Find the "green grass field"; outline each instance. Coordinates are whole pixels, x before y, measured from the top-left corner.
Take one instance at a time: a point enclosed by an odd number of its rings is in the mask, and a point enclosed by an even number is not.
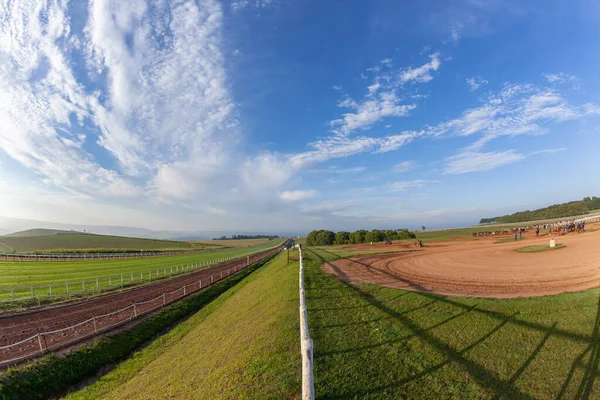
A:
[[[315,345],[315,386],[318,399],[494,399],[549,399],[600,398],[600,388],[595,382],[599,374],[600,348],[600,290],[596,289],[578,293],[527,299],[497,300],[449,297],[384,288],[373,285],[350,285],[319,270],[321,263],[338,259],[329,249],[309,249],[305,251],[306,269],[306,287],[309,324]]]
[[[147,278],[147,272],[151,270],[154,277],[158,268],[159,275],[163,275],[163,268],[212,260],[220,258],[241,256],[282,243],[285,239],[279,239],[258,246],[247,248],[227,249],[206,253],[187,255],[115,260],[75,261],[53,262],[22,262],[0,261],[0,288],[25,287],[32,285],[42,286],[51,283],[75,282],[70,291],[82,290],[81,281],[110,276],[114,278],[124,274],[125,283],[129,282],[132,273],[136,282],[140,279],[139,272],[145,273],[142,277]],[[49,288],[36,289],[35,294],[39,296],[49,294]],[[27,288],[21,292],[15,292],[17,297],[27,297],[31,295]],[[53,294],[66,293],[66,287],[53,287]],[[0,299],[8,300],[10,293],[6,291],[0,291]],[[100,281],[100,285],[108,286],[108,280]]]
[[[82,399],[289,399],[299,398],[301,383],[301,365],[298,328],[298,262],[285,264],[285,255],[281,254],[274,260],[250,276],[172,331],[122,363],[91,385],[66,397],[71,400]]]
[[[217,245],[229,247],[243,247],[254,246],[262,244],[267,242],[270,240],[266,239],[247,239],[225,240],[208,240],[194,241],[190,243],[196,244],[205,245]]]
[[[138,251],[143,250],[184,250],[205,248],[218,246],[217,243],[210,245],[203,243],[198,243],[162,240],[125,237],[77,233],[57,233],[48,235],[20,236],[0,236],[0,244],[6,251],[27,252],[52,250],[57,251],[80,250],[92,250],[96,251],[113,249]]]
[[[515,249],[514,251],[522,253],[534,253],[546,251],[551,251],[560,249],[566,247],[564,246],[566,245],[558,243],[560,244],[556,244],[556,246],[552,248],[547,245],[535,245],[527,246]]]

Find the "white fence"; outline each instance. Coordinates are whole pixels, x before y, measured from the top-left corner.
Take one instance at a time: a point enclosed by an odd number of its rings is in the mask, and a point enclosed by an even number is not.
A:
[[[4,346],[0,346],[0,366],[8,365],[17,362],[45,354],[50,351],[61,348],[69,344],[81,341],[129,322],[144,315],[161,308],[225,278],[250,266],[249,256],[243,266],[236,266],[199,280],[191,284],[185,285],[173,291],[163,293],[153,299],[142,302],[136,302],[126,307],[110,313],[92,317],[82,322],[57,330],[39,333],[21,341]],[[262,252],[270,250],[266,249]]]
[[[0,254],[0,259],[11,261],[57,261],[80,260],[99,260],[120,259],[147,258],[161,256],[170,256],[200,254],[225,250],[222,248],[214,248],[212,249],[180,250],[166,251],[147,251],[120,253],[119,252],[109,253],[47,253],[43,252],[29,253],[4,252]]]
[[[297,246],[299,254],[299,289],[300,305],[299,309],[300,313],[301,354],[302,356],[302,400],[314,400],[315,396],[314,391],[313,360],[313,342],[309,334],[307,315],[307,311],[304,286],[304,265],[301,246],[298,244]]]
[[[15,302],[30,300],[41,302],[41,300],[75,295],[88,294],[119,288],[129,285],[139,284],[150,281],[184,273],[234,259],[248,257],[257,253],[269,250],[280,246],[282,244],[278,244],[274,246],[266,249],[262,249],[237,257],[229,256],[182,265],[156,268],[151,270],[133,272],[110,276],[98,277],[73,281],[14,287],[0,287],[0,303]]]

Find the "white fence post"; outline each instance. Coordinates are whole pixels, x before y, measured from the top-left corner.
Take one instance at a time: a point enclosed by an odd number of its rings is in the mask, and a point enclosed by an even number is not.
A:
[[[299,285],[300,305],[299,309],[300,319],[301,345],[302,367],[302,400],[314,400],[314,387],[313,364],[313,342],[309,334],[307,316],[307,310],[305,297],[304,280],[304,262],[303,262],[301,246],[298,244],[299,260]]]

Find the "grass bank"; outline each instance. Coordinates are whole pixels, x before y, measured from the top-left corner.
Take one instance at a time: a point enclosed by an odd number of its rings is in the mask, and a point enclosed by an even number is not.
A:
[[[215,308],[210,306],[211,302],[220,296],[228,296],[228,292],[256,270],[268,262],[266,260],[239,273],[163,310],[158,314],[147,319],[131,329],[102,339],[90,346],[86,346],[63,357],[49,355],[25,365],[14,367],[0,374],[0,399],[6,400],[13,399],[41,399],[61,395],[71,386],[96,373],[106,366],[124,360],[142,345],[208,304],[208,313]],[[194,317],[177,326],[167,334],[156,339],[149,348],[161,350],[178,340],[190,330],[198,318]],[[140,361],[139,352],[132,359]],[[81,398],[96,398],[93,394],[91,397],[78,397]]]
[[[167,398],[188,399],[286,399],[299,398],[301,367],[298,326],[298,262],[285,264],[286,259],[283,253],[259,271],[253,274],[176,328],[124,362],[90,386],[68,396],[67,399],[163,399]]]
[[[600,290],[596,289],[578,293],[527,299],[498,300],[449,297],[384,288],[373,285],[350,285],[321,271],[319,265],[339,258],[325,249],[306,250],[306,285],[309,325],[315,345],[315,386],[318,399],[494,399],[551,399],[600,398],[600,388],[597,383],[600,357]]]

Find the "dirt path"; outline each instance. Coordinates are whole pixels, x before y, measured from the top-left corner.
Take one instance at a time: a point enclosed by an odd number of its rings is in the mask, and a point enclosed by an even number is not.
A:
[[[578,234],[574,233],[556,239],[567,247],[561,249],[536,253],[517,253],[514,249],[531,245],[548,244],[548,237],[505,243],[495,243],[498,238],[467,242],[450,242],[427,245],[422,251],[391,255],[374,255],[342,260],[324,265],[322,269],[352,283],[367,282],[389,287],[450,295],[474,297],[505,298],[540,296],[579,291],[600,286],[600,231]]]

